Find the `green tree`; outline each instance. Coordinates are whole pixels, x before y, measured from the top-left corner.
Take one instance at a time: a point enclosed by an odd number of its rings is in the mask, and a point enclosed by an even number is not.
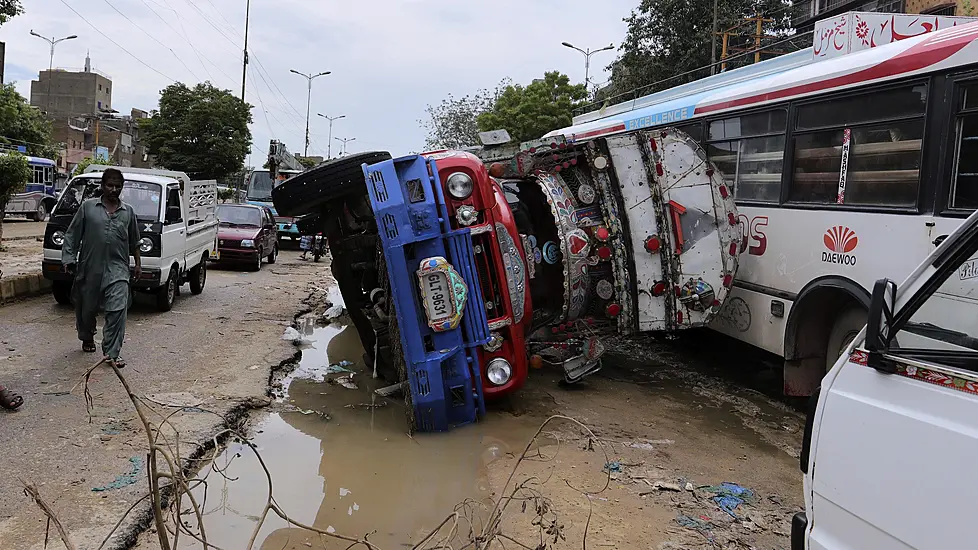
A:
[[[640,5],[624,20],[627,24],[626,36],[619,50],[619,56],[610,66],[612,73],[610,84],[598,97],[605,98],[636,91],[637,95],[643,95],[702,78],[710,74],[711,50],[716,43],[716,59],[720,59],[721,37],[713,38],[713,16],[714,0],[641,0]],[[769,45],[790,33],[790,3],[786,0],[721,0],[717,5],[717,30],[721,32],[735,27],[729,39],[728,49],[741,52],[754,50],[755,25],[746,19],[760,13],[772,21],[764,23],[762,45]],[[754,55],[744,55],[730,61],[727,65],[727,70],[754,62]],[[805,34],[798,42],[810,45],[810,38]],[[776,50],[787,50],[790,45],[779,45]]]
[[[42,157],[53,158],[56,153],[55,148],[50,145],[51,125],[40,111],[30,106],[24,97],[16,91],[13,84],[0,85],[0,144],[26,146],[28,154]]]
[[[505,129],[515,141],[525,141],[539,138],[551,131],[571,124],[573,109],[586,99],[587,91],[584,84],[571,84],[568,76],[556,71],[545,73],[544,78],[536,80],[527,86],[511,85],[505,88],[495,101],[491,109],[479,115],[477,119],[479,129],[485,131]]]
[[[94,159],[91,157],[86,157],[78,163],[72,172],[71,176],[73,177],[82,174],[87,167],[95,163]]]
[[[20,0],[0,0],[0,25],[6,23],[9,19],[22,13],[23,9]]]
[[[252,143],[252,136],[247,124],[252,122],[251,105],[244,103],[229,91],[217,88],[206,81],[191,88],[181,83],[170,85],[162,91],[158,110],[153,111],[151,118],[143,120],[140,127],[149,152],[161,167],[185,172],[195,179],[220,179],[240,170]]]
[[[427,132],[425,150],[458,149],[479,145],[479,127],[477,120],[479,115],[491,109],[497,98],[510,83],[509,79],[504,79],[495,90],[483,89],[474,94],[456,98],[451,94],[437,106],[427,105],[426,110],[429,119],[418,122]]]
[[[2,224],[3,216],[6,206],[12,195],[23,191],[28,180],[32,173],[26,157],[17,153],[10,153],[6,154],[0,154],[0,243],[2,243],[3,228]]]

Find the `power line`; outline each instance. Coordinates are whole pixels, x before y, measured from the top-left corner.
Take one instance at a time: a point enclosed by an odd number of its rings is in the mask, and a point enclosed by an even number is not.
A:
[[[232,32],[236,33],[234,25],[229,22],[224,16],[222,12],[217,8],[211,0],[206,0],[206,1],[220,17]]]
[[[106,39],[129,55],[131,57],[149,69],[172,82],[176,82],[176,80],[168,76],[141,59],[117,42],[103,32],[69,4],[68,4],[66,0],[60,0],[66,7],[104,38]]]
[[[214,80],[212,75],[204,63],[201,54],[194,46],[184,28],[182,34],[182,35],[194,53],[204,71],[211,80]],[[142,3],[163,23],[176,34],[181,34],[165,19],[155,10],[152,7],[146,0],[141,0]],[[180,23],[182,29],[182,23]]]
[[[217,33],[237,48],[238,44],[234,42],[234,40],[226,35],[218,26],[213,23],[209,17],[194,4],[192,0],[185,0],[185,2],[191,6]]]
[[[103,0],[107,5],[131,24],[147,36],[168,50],[191,74],[195,80],[201,80],[197,76],[182,59],[178,56],[174,50],[153,36],[127,16],[108,0]]]
[[[292,109],[296,114],[300,120],[303,119],[303,116],[298,109],[296,109],[294,105],[292,105],[288,98],[278,87],[274,79],[273,80],[269,74],[269,78],[272,80],[272,84],[278,92],[279,94]],[[253,52],[249,52],[249,55],[254,58],[260,70],[268,74],[263,65],[257,57]]]

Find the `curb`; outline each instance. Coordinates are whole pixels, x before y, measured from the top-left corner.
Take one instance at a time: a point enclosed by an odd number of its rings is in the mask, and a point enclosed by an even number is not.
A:
[[[36,240],[39,242],[43,242],[45,236],[41,235],[23,235],[19,236],[3,236],[3,242],[13,241],[28,240]]]
[[[6,278],[0,280],[0,305],[7,303],[19,298],[39,295],[50,291],[52,285],[51,281],[44,278],[42,273],[38,272],[30,274],[13,276]]]

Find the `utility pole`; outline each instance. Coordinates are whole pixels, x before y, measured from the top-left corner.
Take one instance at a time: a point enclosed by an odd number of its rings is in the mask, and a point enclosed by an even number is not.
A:
[[[585,56],[585,84],[586,90],[589,85],[589,68],[591,56],[597,53],[614,49],[613,43],[606,47],[598,49],[593,51],[589,48],[585,50],[577,47],[568,42],[562,42],[563,46],[573,49],[581,53]]]
[[[330,117],[321,113],[318,113],[318,116],[325,118],[329,121],[328,149],[327,154],[327,160],[332,158],[331,155],[332,128],[333,122],[336,120],[342,119],[346,117],[345,115],[341,115],[336,117]]]
[[[718,34],[717,30],[718,20],[718,0],[714,0],[713,9],[712,37],[711,48],[711,75],[716,74],[716,39]]]
[[[307,79],[308,88],[307,95],[307,104],[306,123],[305,138],[304,157],[308,157],[308,150],[310,143],[310,134],[309,130],[310,118],[311,101],[312,81],[316,78],[331,74],[331,71],[327,71],[312,75],[305,74],[294,69],[290,69],[290,72],[302,76]]]
[[[763,23],[774,21],[771,19],[765,18],[758,12],[754,17],[748,18],[739,24],[735,26],[718,33],[722,38],[721,65],[721,72],[726,71],[726,60],[730,52],[741,53],[745,53],[751,51],[754,53],[754,63],[760,62],[762,53],[775,53],[768,51],[762,51],[761,46],[761,41],[763,37]],[[754,40],[754,50],[749,50],[742,48],[729,48],[729,39],[732,35],[736,35],[735,31],[746,24],[754,21],[755,25],[754,33],[752,37]]]
[[[244,35],[243,64],[242,86],[241,97],[243,103],[245,100],[247,72],[247,67],[249,62],[248,47],[248,40],[250,17],[250,0],[247,0],[246,5],[245,34]]]
[[[334,139],[342,142],[342,147],[341,151],[340,156],[344,156],[346,153],[346,149],[347,143],[351,142],[356,140],[356,138],[340,138],[338,137]]]
[[[62,41],[76,39],[78,35],[72,35],[59,39],[47,38],[31,30],[30,31],[31,35],[42,39],[46,41],[50,44],[50,50],[48,82],[46,95],[47,103],[47,112],[51,112],[51,85],[53,74],[53,62],[55,50],[55,46]]]

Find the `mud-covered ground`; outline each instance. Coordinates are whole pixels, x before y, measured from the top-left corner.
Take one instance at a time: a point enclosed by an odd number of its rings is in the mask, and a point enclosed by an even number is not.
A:
[[[21,219],[8,218],[3,221],[3,240],[0,244],[0,277],[4,278],[41,271],[41,264],[45,223],[34,222]]]
[[[454,533],[449,545],[458,549],[482,531],[493,510],[501,511],[496,548],[580,548],[585,537],[589,548],[753,548],[769,550],[787,549],[791,516],[803,506],[797,456],[803,418],[791,408],[744,385],[763,385],[767,377],[728,376],[759,360],[752,352],[735,347],[708,353],[694,341],[715,338],[706,333],[672,341],[654,338],[614,343],[625,354],[608,358],[604,371],[580,385],[562,389],[556,371],[536,370],[519,396],[491,406],[484,421],[443,434],[408,434],[404,402],[399,398],[381,398],[371,391],[384,383],[372,378],[353,329],[342,318],[325,326],[318,311],[300,321],[303,355],[295,369],[280,372],[272,379],[273,404],[250,423],[251,440],[269,469],[273,498],[293,520],[329,532],[358,537],[368,534],[371,542],[386,549],[415,545],[447,518],[452,517],[426,545],[432,548]],[[209,480],[205,524],[209,542],[225,548],[246,548],[268,497],[268,479],[250,447],[235,442],[215,460],[216,467],[202,470]],[[350,543],[324,538],[271,516],[257,533],[255,549],[346,548]],[[138,548],[158,548],[153,532],[143,535]]]

